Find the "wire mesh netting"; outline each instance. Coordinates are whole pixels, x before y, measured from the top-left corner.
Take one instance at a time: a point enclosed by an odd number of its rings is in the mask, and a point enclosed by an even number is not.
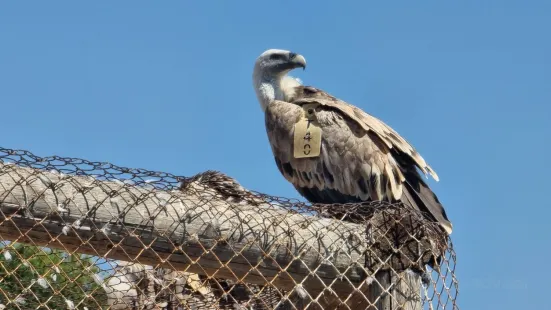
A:
[[[0,309],[457,309],[458,284],[455,275],[455,255],[450,238],[425,216],[402,205],[377,202],[341,205],[312,205],[296,200],[270,196],[245,189],[233,179],[219,172],[209,171],[187,178],[159,172],[119,167],[109,163],[58,157],[39,157],[25,151],[0,148]]]

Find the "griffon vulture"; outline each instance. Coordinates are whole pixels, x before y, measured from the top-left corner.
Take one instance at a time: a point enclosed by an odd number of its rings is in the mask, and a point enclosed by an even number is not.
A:
[[[315,203],[349,203],[367,201],[377,201],[400,202],[429,214],[430,219],[439,223],[447,233],[451,234],[452,226],[443,207],[436,196],[424,181],[417,168],[426,176],[430,175],[438,182],[438,176],[417,151],[402,137],[390,127],[380,120],[356,107],[314,87],[302,85],[298,80],[286,74],[293,69],[306,67],[306,61],[303,56],[286,50],[270,49],[261,54],[256,60],[253,75],[253,84],[261,107],[265,114],[265,124],[270,145],[278,168],[287,181],[292,183],[298,192],[309,201]]]

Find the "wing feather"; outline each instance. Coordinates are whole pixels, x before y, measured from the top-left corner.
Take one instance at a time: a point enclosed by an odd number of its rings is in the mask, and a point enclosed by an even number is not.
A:
[[[394,201],[399,199],[402,185],[390,180],[398,180],[402,177],[399,171],[393,165],[392,155],[386,150],[381,150],[380,146],[385,143],[374,143],[370,137],[360,132],[361,128],[335,111],[321,106],[315,111],[322,130],[322,144],[320,156],[316,158],[293,158],[293,146],[294,124],[301,114],[303,110],[297,105],[281,101],[274,101],[266,108],[266,126],[269,140],[278,168],[284,177],[297,188],[316,188],[320,191],[331,189],[338,191],[352,200],[381,200]]]
[[[308,200],[315,203],[343,203],[373,200],[382,201],[402,201],[418,209],[429,212],[450,233],[452,228],[443,208],[435,196],[421,179],[420,175],[415,171],[415,167],[419,168],[425,175],[429,174],[437,181],[438,176],[415,149],[403,138],[385,123],[357,108],[324,92],[311,87],[299,86],[294,96],[287,101],[272,101],[265,110],[265,119],[268,136],[277,166],[283,176]],[[309,158],[293,158],[294,125],[302,115],[301,105],[306,103],[317,103],[316,116],[322,130],[321,152],[319,157]]]
[[[315,102],[330,108],[336,109],[367,131],[376,134],[386,145],[390,149],[395,148],[408,156],[414,161],[417,166],[425,175],[429,174],[438,182],[439,178],[435,171],[428,165],[424,159],[407,140],[400,135],[388,125],[379,119],[352,105],[346,102],[336,98],[318,89],[307,86],[302,86],[296,95],[297,99],[292,102],[298,105]]]

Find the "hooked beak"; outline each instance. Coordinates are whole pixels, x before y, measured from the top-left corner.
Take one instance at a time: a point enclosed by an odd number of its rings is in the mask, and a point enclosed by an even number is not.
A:
[[[306,67],[306,61],[304,57],[302,55],[294,53],[290,53],[289,56],[289,61],[293,64],[294,68],[302,67],[303,69],[304,71]]]

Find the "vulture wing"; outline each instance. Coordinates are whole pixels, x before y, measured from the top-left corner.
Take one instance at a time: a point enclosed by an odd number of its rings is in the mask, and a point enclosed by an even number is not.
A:
[[[308,200],[315,203],[342,203],[378,200],[393,202],[398,201],[430,214],[450,234],[452,230],[452,225],[438,199],[423,180],[416,168],[438,180],[437,175],[416,150],[403,138],[385,123],[356,107],[315,88],[307,86],[298,86],[295,94],[288,102],[275,100],[266,109],[265,118],[267,133],[278,168],[285,178]],[[322,132],[320,155],[316,157],[295,158],[293,146],[295,125],[304,115],[302,106],[306,104],[315,104],[315,117]]]

